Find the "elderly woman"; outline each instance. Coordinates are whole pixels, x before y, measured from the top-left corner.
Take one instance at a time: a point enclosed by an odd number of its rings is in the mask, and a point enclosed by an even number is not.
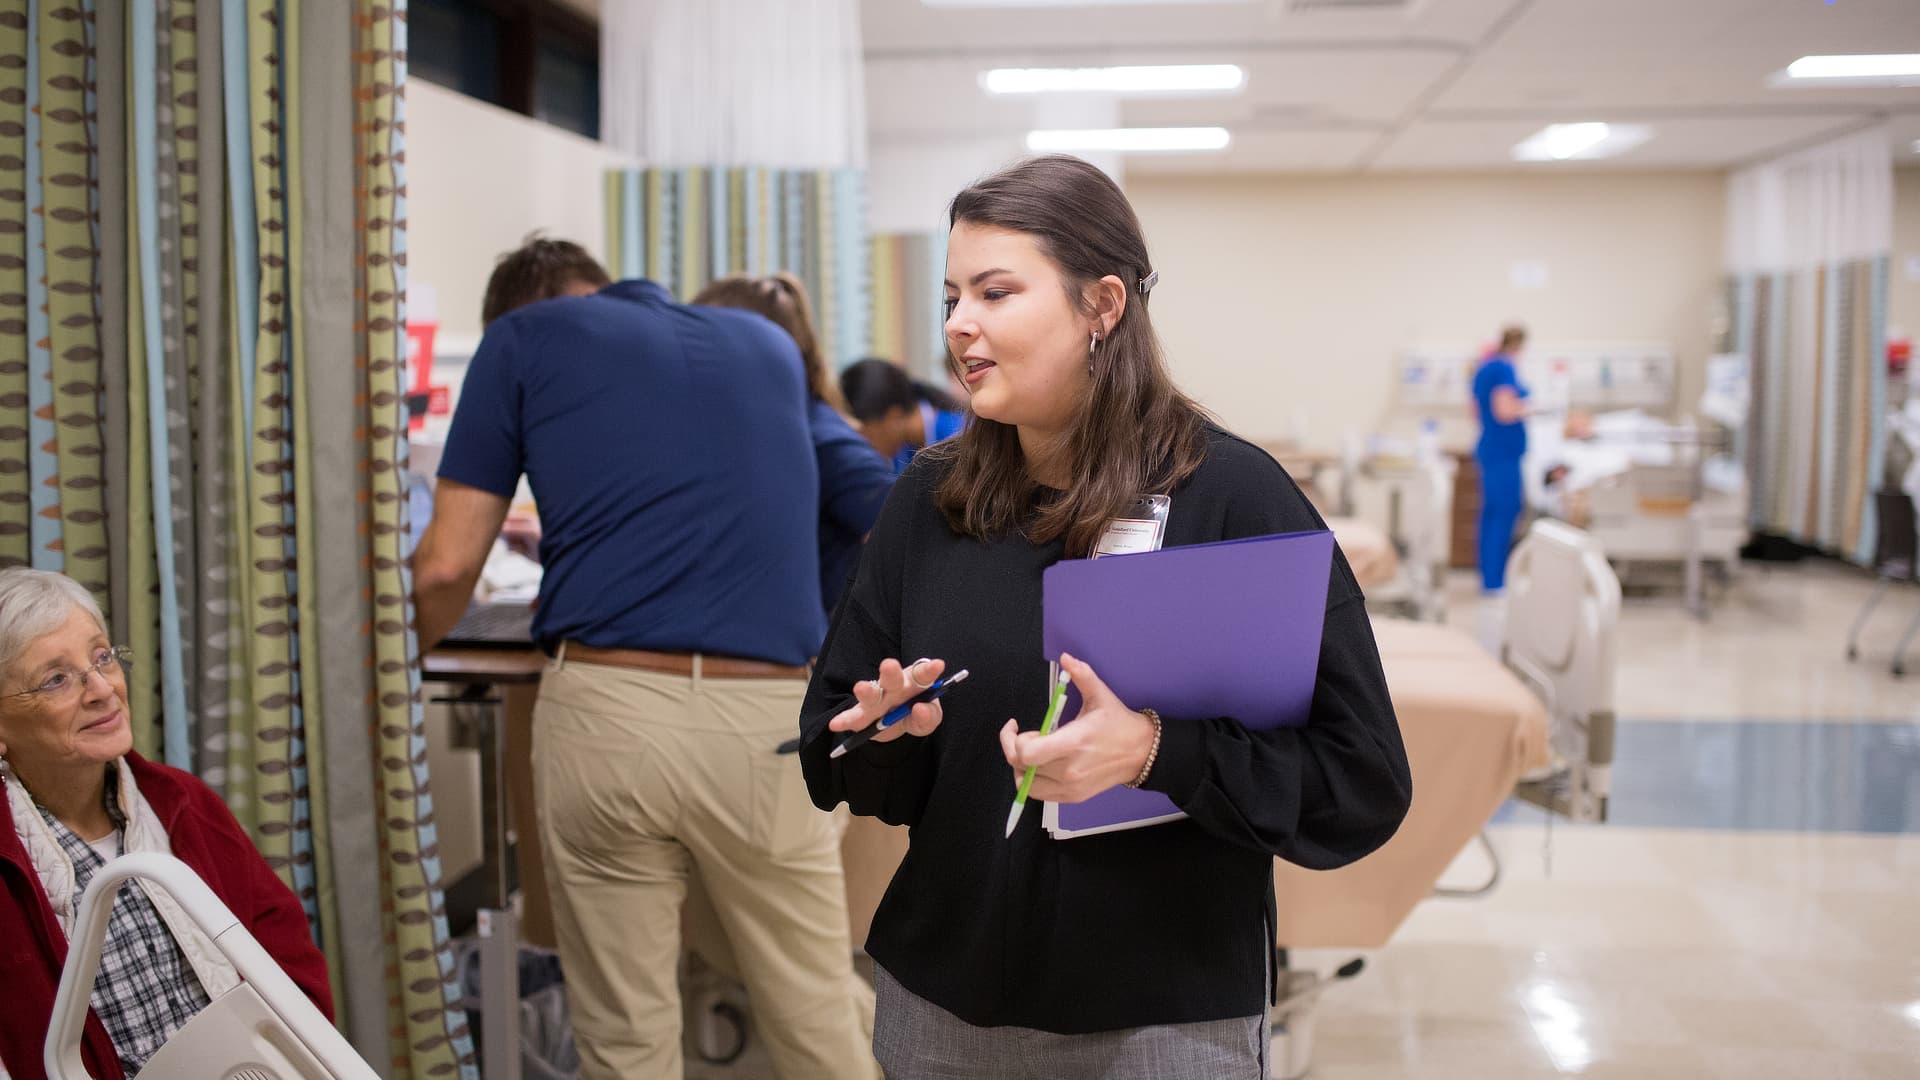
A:
[[[325,965],[296,896],[274,875],[219,797],[189,773],[148,762],[133,752],[126,674],[129,651],[111,644],[97,602],[82,585],[57,573],[14,567],[0,572],[0,987],[0,1077],[43,1078],[42,1047],[81,895],[96,871],[124,852],[167,852],[194,869],[323,1012],[332,1014]],[[241,981],[217,947],[163,891],[133,882],[120,890],[94,985],[83,1045],[86,1066],[97,1080],[131,1077],[192,1015]]]

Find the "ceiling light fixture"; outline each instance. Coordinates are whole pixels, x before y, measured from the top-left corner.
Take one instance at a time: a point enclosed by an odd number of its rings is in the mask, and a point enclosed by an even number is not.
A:
[[[1811,55],[1800,57],[1768,81],[1775,86],[1798,85],[1885,86],[1894,87],[1920,86],[1920,53],[1906,54]]]
[[[1226,148],[1231,140],[1230,132],[1220,127],[1177,127],[1169,128],[1067,129],[1036,130],[1028,132],[1027,145],[1031,151],[1072,153],[1111,152],[1128,153],[1217,151]]]
[[[1638,125],[1619,125],[1600,122],[1581,122],[1549,125],[1515,146],[1511,154],[1516,161],[1589,160],[1615,156],[1645,142],[1652,134],[1649,128]]]
[[[1003,68],[986,71],[981,76],[981,84],[987,91],[997,94],[1064,92],[1103,92],[1123,94],[1156,94],[1190,92],[1231,92],[1245,87],[1245,72],[1240,66],[1228,64],[1168,65],[1077,68]]]

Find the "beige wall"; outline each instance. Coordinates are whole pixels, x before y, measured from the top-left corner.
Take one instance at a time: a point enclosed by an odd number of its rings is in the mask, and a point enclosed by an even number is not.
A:
[[[479,314],[486,281],[497,255],[517,245],[530,232],[537,229],[581,243],[605,259],[604,171],[625,164],[624,158],[595,142],[415,78],[408,82],[408,287],[429,286],[435,295],[440,335],[472,340],[480,333]]]
[[[1152,305],[1178,380],[1237,431],[1259,440],[1297,433],[1313,445],[1335,448],[1345,432],[1414,426],[1419,418],[1391,416],[1398,356],[1411,343],[1485,342],[1505,321],[1523,320],[1541,342],[1664,341],[1675,351],[1680,403],[1697,400],[1719,313],[1725,177],[1717,173],[1541,176],[1457,175],[1314,178],[1130,177],[1128,187],[1163,279]],[[1518,289],[1509,278],[1515,260],[1545,264],[1546,286]],[[1448,443],[1465,444],[1470,429],[1464,407],[1442,420]]]
[[[1920,168],[1895,169],[1894,212],[1894,233],[1888,302],[1888,332],[1902,332],[1910,339],[1920,336]]]

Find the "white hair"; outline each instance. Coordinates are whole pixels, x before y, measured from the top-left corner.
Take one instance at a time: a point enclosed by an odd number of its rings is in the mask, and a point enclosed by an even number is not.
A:
[[[35,641],[59,627],[76,609],[86,612],[105,633],[106,627],[102,611],[90,591],[78,582],[60,573],[23,567],[0,569],[0,673],[4,673]]]

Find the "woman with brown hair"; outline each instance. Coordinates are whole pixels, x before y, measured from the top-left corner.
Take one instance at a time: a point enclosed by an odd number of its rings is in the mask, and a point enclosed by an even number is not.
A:
[[[894,483],[893,468],[848,421],[840,390],[821,353],[805,286],[798,277],[785,271],[762,277],[735,275],[715,281],[693,298],[693,304],[738,308],[758,313],[784,329],[797,345],[803,360],[809,396],[808,419],[820,482],[819,554],[823,605],[831,614],[855,568],[861,547]]]
[[[867,948],[877,967],[876,1055],[890,1077],[1263,1077],[1273,945],[1272,858],[1331,869],[1370,853],[1395,832],[1411,798],[1408,767],[1360,593],[1343,559],[1333,565],[1312,715],[1303,726],[1255,731],[1231,717],[1159,717],[1149,701],[1121,702],[1086,663],[1059,658],[1084,700],[1078,718],[1049,737],[1036,734],[1050,680],[1041,640],[1041,572],[1056,560],[1088,557],[1108,527],[1146,494],[1170,497],[1167,546],[1324,528],[1295,485],[1268,455],[1219,428],[1171,383],[1146,308],[1154,274],[1136,216],[1111,179],[1079,159],[1046,156],[1016,165],[961,192],[951,204],[946,286],[950,361],[965,380],[976,420],[963,434],[920,454],[895,487],[827,637],[801,717],[803,765],[814,802],[912,826],[910,848],[875,917]],[[1188,815],[1183,821],[1071,840],[1048,840],[1031,813],[1007,841],[1001,836],[1018,774],[1036,766],[1033,798],[1070,804],[1124,783],[1165,793]],[[969,668],[971,681],[836,760],[832,748],[951,666]]]

